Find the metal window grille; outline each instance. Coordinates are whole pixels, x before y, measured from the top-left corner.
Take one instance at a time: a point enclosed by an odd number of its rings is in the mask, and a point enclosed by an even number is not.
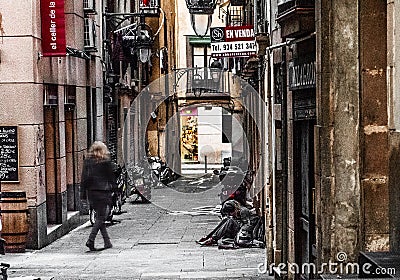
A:
[[[228,10],[228,16],[229,22],[227,23],[231,26],[242,26],[243,24],[243,8],[240,6],[230,6]]]
[[[95,11],[95,0],[83,0],[83,3],[84,11],[92,12]]]

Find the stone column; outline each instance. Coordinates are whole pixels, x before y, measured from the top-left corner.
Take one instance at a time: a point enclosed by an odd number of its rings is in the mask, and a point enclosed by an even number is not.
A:
[[[360,92],[359,78],[358,1],[333,1],[323,0],[316,3],[317,59],[317,124],[315,136],[316,196],[317,249],[319,262],[335,261],[337,253],[342,251],[346,253],[350,261],[356,261],[360,245],[360,201],[361,197],[360,188],[360,154],[359,143],[360,135],[359,130],[360,122],[359,117],[360,109],[359,90]]]

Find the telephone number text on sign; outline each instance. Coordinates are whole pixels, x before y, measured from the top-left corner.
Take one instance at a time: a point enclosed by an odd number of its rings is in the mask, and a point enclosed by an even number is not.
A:
[[[211,56],[214,57],[235,57],[248,56],[256,54],[257,48],[256,42],[254,41],[236,41],[234,42],[225,42],[211,43]]]

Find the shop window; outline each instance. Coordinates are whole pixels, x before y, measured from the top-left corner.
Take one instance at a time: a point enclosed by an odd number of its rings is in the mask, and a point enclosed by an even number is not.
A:
[[[181,126],[181,133],[180,137],[181,147],[181,159],[185,162],[198,162],[198,125],[197,108],[186,108],[181,110],[180,116]]]

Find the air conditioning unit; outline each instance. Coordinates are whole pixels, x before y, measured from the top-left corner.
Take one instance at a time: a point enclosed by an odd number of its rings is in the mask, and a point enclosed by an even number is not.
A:
[[[85,51],[92,52],[96,52],[97,50],[96,37],[96,29],[95,22],[93,19],[89,18],[85,18],[84,21],[84,47]]]
[[[83,0],[83,7],[85,12],[88,13],[94,13],[96,12],[95,5],[95,0]]]

